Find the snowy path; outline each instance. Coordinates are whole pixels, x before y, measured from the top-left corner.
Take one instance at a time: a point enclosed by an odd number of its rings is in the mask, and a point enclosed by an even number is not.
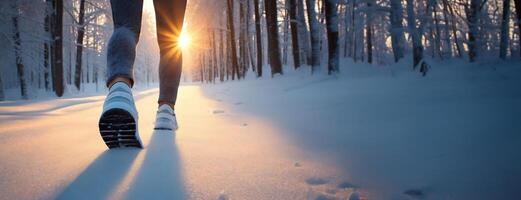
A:
[[[334,197],[346,199],[352,191],[349,186],[341,177],[346,177],[333,165],[312,158],[303,150],[281,138],[279,132],[270,123],[245,114],[234,113],[222,103],[203,96],[199,86],[181,86],[179,104],[177,111],[181,128],[174,134],[152,131],[156,106],[157,90],[150,90],[138,93],[137,105],[140,116],[140,133],[145,146],[144,150],[128,149],[108,151],[97,132],[97,122],[101,107],[103,96],[60,100],[53,100],[22,105],[3,103],[0,108],[0,199],[70,199],[74,198],[87,199],[150,199],[159,198],[178,199],[182,197],[194,199],[330,199]]]

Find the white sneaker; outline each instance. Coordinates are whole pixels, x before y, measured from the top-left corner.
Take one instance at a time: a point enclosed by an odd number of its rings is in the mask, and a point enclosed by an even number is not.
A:
[[[164,104],[159,107],[157,112],[155,126],[154,130],[176,130],[179,128],[178,127],[174,110],[168,105]]]
[[[103,111],[99,121],[99,127],[100,133],[107,146],[111,149],[121,147],[135,147],[142,148],[142,144],[138,132],[138,112],[137,112],[132,94],[131,89],[128,85],[122,82],[117,82],[109,89],[109,93],[106,98],[103,107]]]

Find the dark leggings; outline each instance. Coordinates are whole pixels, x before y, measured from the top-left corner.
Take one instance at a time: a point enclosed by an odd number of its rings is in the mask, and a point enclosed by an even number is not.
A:
[[[181,49],[178,48],[177,41],[182,29],[187,0],[154,0],[158,42],[160,50],[159,76],[160,84],[160,93],[158,102],[163,103],[175,104],[182,70],[182,56]],[[114,31],[110,39],[108,46],[107,65],[108,63],[107,77],[107,84],[116,78],[121,77],[131,79],[131,86],[134,82],[133,77],[133,66],[136,54],[136,46],[139,40],[143,5],[143,0],[110,0],[113,14]]]

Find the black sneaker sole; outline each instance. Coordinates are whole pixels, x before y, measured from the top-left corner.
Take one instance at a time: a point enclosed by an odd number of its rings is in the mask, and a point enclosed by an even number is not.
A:
[[[122,109],[115,108],[107,111],[101,116],[99,123],[99,128],[101,136],[109,149],[124,147],[130,147],[143,148],[141,143],[136,135],[136,123],[134,119],[130,113]]]

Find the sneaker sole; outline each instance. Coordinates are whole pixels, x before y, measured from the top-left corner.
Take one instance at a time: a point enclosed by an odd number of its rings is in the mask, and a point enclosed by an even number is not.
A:
[[[124,147],[130,147],[143,148],[141,143],[137,135],[136,124],[135,120],[130,113],[122,109],[115,108],[107,111],[102,115],[99,122],[99,126],[100,134],[109,149]]]

